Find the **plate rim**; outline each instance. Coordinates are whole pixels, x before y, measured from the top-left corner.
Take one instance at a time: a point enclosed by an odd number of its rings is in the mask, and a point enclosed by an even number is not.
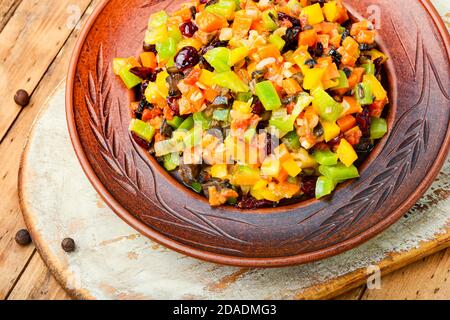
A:
[[[153,229],[127,211],[111,194],[95,173],[87,157],[79,137],[76,126],[73,103],[75,76],[78,63],[83,45],[97,19],[110,0],[103,0],[95,8],[85,24],[74,48],[70,62],[66,80],[66,93],[65,102],[66,118],[71,142],[83,170],[91,184],[100,196],[119,217],[137,231],[160,244],[180,253],[205,261],[234,266],[245,267],[261,267],[265,268],[284,267],[317,261],[346,251],[357,246],[379,234],[401,218],[405,212],[417,202],[423,194],[430,186],[435,179],[443,165],[450,148],[450,125],[448,125],[444,143],[429,171],[422,182],[415,191],[408,196],[401,206],[400,206],[384,219],[373,225],[358,235],[328,247],[315,251],[288,256],[259,258],[241,257],[221,254],[195,248],[166,236]],[[450,61],[450,37],[443,21],[430,0],[420,0],[419,2],[430,17],[438,31],[447,52],[447,56]]]

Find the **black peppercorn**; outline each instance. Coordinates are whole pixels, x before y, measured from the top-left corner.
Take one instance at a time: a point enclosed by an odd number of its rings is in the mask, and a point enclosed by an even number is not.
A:
[[[62,242],[61,245],[63,250],[68,253],[75,251],[76,247],[75,241],[73,239],[69,238],[65,238]]]
[[[16,243],[22,246],[25,246],[30,244],[32,240],[28,230],[24,229],[23,229],[21,230],[20,230],[16,233],[15,238]]]
[[[24,90],[21,89],[17,91],[14,97],[14,101],[19,105],[23,107],[27,106],[29,104],[30,100],[30,98],[28,92]]]

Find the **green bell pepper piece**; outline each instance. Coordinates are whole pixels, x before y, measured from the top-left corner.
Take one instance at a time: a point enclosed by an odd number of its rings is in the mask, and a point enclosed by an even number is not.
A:
[[[183,39],[183,36],[179,28],[173,25],[169,25],[168,28],[168,36],[174,39],[177,44]]]
[[[213,82],[217,85],[231,90],[236,93],[243,92],[248,92],[250,89],[247,84],[244,83],[235,72],[231,71],[228,71],[224,72],[218,73],[213,76]]]
[[[251,98],[252,100],[253,96],[251,92],[241,92],[237,94],[237,100],[243,102],[248,102]]]
[[[192,182],[190,186],[191,189],[197,193],[201,194],[200,193],[202,192],[203,188],[202,189],[202,184],[201,184],[198,182]]]
[[[387,124],[386,120],[382,118],[372,118],[370,130],[371,139],[379,139],[383,137],[387,132],[388,131]]]
[[[292,131],[282,138],[283,143],[287,146],[288,149],[292,150],[296,150],[300,149],[301,145],[299,139],[299,137],[295,131]]]
[[[213,115],[213,119],[219,121],[227,121],[229,120],[230,110],[228,109],[216,109],[218,110],[214,110]]]
[[[331,89],[338,89],[345,88],[349,88],[349,84],[348,79],[344,71],[340,70],[339,71],[340,76],[338,80],[339,81],[337,86],[336,86]]]
[[[269,36],[269,43],[273,44],[274,45],[281,51],[285,45],[286,42],[278,35],[273,34]]]
[[[174,153],[183,151],[184,147],[184,143],[173,138],[157,142],[154,146],[155,151],[155,155],[158,157],[164,156],[168,154]]]
[[[156,44],[156,49],[160,58],[163,59],[167,59],[173,57],[177,52],[177,42],[175,38],[169,37],[168,38],[162,41],[158,41]]]
[[[206,117],[204,113],[202,112],[196,112],[198,113],[194,113],[193,116],[194,123],[202,127],[203,130],[206,130],[210,128],[211,124],[211,118]]]
[[[334,153],[330,150],[316,150],[313,155],[314,159],[320,164],[329,166],[338,164],[338,155]]]
[[[336,183],[340,183],[347,180],[352,179],[359,177],[359,173],[357,168],[353,165],[349,167],[345,166],[344,164],[339,162],[338,164],[332,166],[322,165],[319,166],[319,172],[323,175],[331,179]]]
[[[375,73],[375,67],[374,63],[370,62],[366,64],[363,64],[362,66],[365,70],[365,74],[370,75],[374,75]]]
[[[357,100],[360,105],[369,105],[373,103],[373,98],[371,85],[368,83],[363,82],[358,84],[355,91],[355,95]]]
[[[324,89],[318,88],[313,93],[314,100],[312,104],[318,108],[320,117],[327,121],[334,122],[341,117],[344,110],[343,106],[332,98]]]
[[[180,164],[180,158],[179,153],[172,153],[164,156],[164,160],[163,162],[164,168],[168,171],[172,171],[176,169]]]
[[[263,25],[267,30],[272,31],[276,30],[278,28],[277,19],[278,14],[277,13],[275,10],[271,9],[272,10],[267,10],[263,12],[261,16],[263,24]]]
[[[218,47],[210,50],[204,54],[204,57],[207,61],[215,70],[215,71],[220,72],[230,71],[229,61],[230,57],[230,49],[229,49],[225,47]]]
[[[286,109],[281,109],[273,111],[271,119],[269,120],[269,124],[274,127],[281,131],[281,133],[286,133],[291,132],[294,128],[294,124],[296,120],[301,113],[312,101],[312,97],[305,93],[302,93],[298,98],[297,102],[291,114],[289,116]]]
[[[174,116],[172,120],[167,120],[167,124],[168,124],[174,129],[178,129],[180,126],[184,121],[184,119],[178,116]]]
[[[316,185],[315,194],[317,199],[319,199],[332,193],[336,186],[336,185],[333,180],[325,176],[320,176],[317,181]]]
[[[231,20],[233,17],[237,7],[236,5],[236,1],[234,0],[221,0],[217,3],[213,4],[206,7],[205,10],[210,12],[224,17],[228,20]]]
[[[180,124],[182,125],[179,125],[178,130],[185,130],[189,131],[190,130],[194,127],[194,123],[193,116],[191,116],[187,118]]]
[[[271,111],[276,110],[280,108],[282,104],[277,92],[271,81],[267,80],[263,81],[256,84],[255,89],[256,94],[260,100],[266,110]]]
[[[150,29],[157,28],[166,24],[168,20],[169,17],[167,13],[163,10],[157,12],[152,14],[149,19],[148,29],[149,28]]]
[[[140,84],[143,80],[137,76],[130,72],[128,67],[124,67],[120,69],[119,74],[120,78],[121,78],[125,85],[128,89],[131,89],[136,86]]]
[[[148,142],[151,142],[155,134],[156,129],[149,124],[141,120],[137,119],[133,119],[130,124],[129,129],[129,131],[133,132],[135,134],[140,138]]]

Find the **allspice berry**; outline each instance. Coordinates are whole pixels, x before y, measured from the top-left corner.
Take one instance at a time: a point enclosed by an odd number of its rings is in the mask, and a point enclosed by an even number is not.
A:
[[[14,101],[19,105],[23,107],[27,106],[28,105],[30,101],[30,97],[27,91],[21,89],[17,91],[14,97]]]
[[[20,230],[16,233],[15,238],[16,243],[22,246],[24,246],[29,245],[32,241],[31,237],[28,231],[29,230],[23,229],[21,230]]]
[[[75,241],[71,238],[66,238],[62,241],[61,245],[62,249],[66,252],[69,253],[75,251],[76,247]]]

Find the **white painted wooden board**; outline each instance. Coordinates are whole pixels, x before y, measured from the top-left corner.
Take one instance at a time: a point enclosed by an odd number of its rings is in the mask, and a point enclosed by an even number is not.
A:
[[[75,156],[67,131],[64,108],[64,84],[61,84],[45,106],[30,136],[23,160],[20,181],[20,195],[25,219],[40,253],[57,278],[67,290],[78,298],[109,299],[288,299],[311,297],[330,297],[347,285],[338,279],[364,278],[365,268],[371,265],[386,265],[392,258],[421,248],[423,244],[444,240],[446,244],[450,244],[450,174],[449,159],[435,183],[408,215],[381,235],[353,250],[329,259],[301,266],[276,269],[244,269],[217,265],[193,259],[174,252],[161,246],[142,236],[119,219],[104,203],[87,180]],[[64,253],[59,245],[64,237],[72,237],[78,243],[76,252],[69,254]],[[313,293],[322,286],[319,295]],[[340,282],[338,286],[332,285],[333,281]]]

